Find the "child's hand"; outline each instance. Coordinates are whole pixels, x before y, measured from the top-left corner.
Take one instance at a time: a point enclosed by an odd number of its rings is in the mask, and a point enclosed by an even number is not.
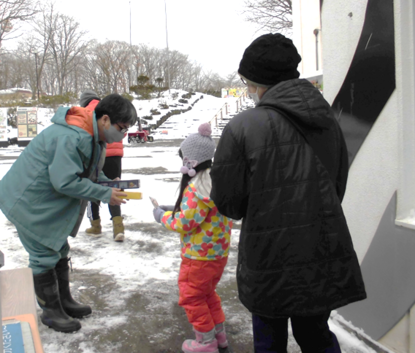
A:
[[[165,212],[165,210],[160,207],[153,209],[153,215],[156,222],[161,223],[161,220]]]
[[[167,211],[172,211],[174,210],[174,206],[172,205],[160,205],[159,207],[164,210]]]

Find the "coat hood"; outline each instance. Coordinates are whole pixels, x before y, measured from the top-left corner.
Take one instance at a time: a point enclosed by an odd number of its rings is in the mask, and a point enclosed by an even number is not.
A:
[[[89,135],[94,136],[94,132],[96,141],[98,141],[98,130],[94,111],[87,108],[77,107],[60,107],[54,116],[51,120],[53,123],[71,128],[75,126],[83,130],[89,134]]]
[[[323,97],[319,90],[314,87],[310,82],[304,79],[294,79],[292,80],[284,81],[274,86],[267,90],[256,107],[273,107],[286,113],[294,119],[298,123],[311,129],[328,129],[333,123],[331,115],[332,113],[330,105]]]

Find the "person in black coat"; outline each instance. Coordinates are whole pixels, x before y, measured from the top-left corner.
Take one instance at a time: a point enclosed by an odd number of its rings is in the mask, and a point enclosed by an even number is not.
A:
[[[332,310],[350,303],[365,299],[366,293],[359,264],[341,205],[346,187],[348,168],[347,150],[342,133],[331,108],[318,89],[306,80],[300,79],[297,67],[301,58],[291,40],[280,34],[267,34],[255,39],[244,52],[238,72],[256,106],[237,115],[226,125],[219,142],[211,171],[212,185],[211,197],[222,214],[233,219],[243,219],[239,245],[237,280],[240,300],[252,314],[255,353],[286,352],[288,318],[290,318],[294,336],[303,352],[341,352],[336,337],[330,330],[327,323]]]

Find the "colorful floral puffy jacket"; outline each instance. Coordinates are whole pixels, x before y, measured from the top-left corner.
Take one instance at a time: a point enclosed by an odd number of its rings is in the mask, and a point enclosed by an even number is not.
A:
[[[182,256],[188,258],[197,260],[208,261],[217,260],[227,256],[229,251],[232,225],[232,221],[218,212],[218,209],[210,198],[211,182],[209,169],[198,173],[191,181],[184,191],[180,210],[174,214],[170,211],[166,212],[163,216],[161,222],[167,229],[178,232],[181,236]]]

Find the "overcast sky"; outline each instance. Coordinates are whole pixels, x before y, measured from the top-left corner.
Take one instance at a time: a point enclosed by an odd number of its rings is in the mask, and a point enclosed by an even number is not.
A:
[[[130,6],[131,8],[131,39],[133,45],[143,43],[160,48],[166,48],[165,11],[165,1],[167,8],[168,43],[171,50],[177,50],[184,54],[188,54],[190,60],[200,63],[206,71],[210,70],[224,76],[236,71],[245,48],[258,36],[263,33],[257,32],[257,27],[245,21],[242,13],[244,0],[235,0],[231,1],[219,0],[199,1],[193,0],[72,0],[56,0],[56,7],[58,11],[75,18],[80,24],[83,29],[89,31],[89,36],[102,42],[106,40],[121,40],[130,43]]]

